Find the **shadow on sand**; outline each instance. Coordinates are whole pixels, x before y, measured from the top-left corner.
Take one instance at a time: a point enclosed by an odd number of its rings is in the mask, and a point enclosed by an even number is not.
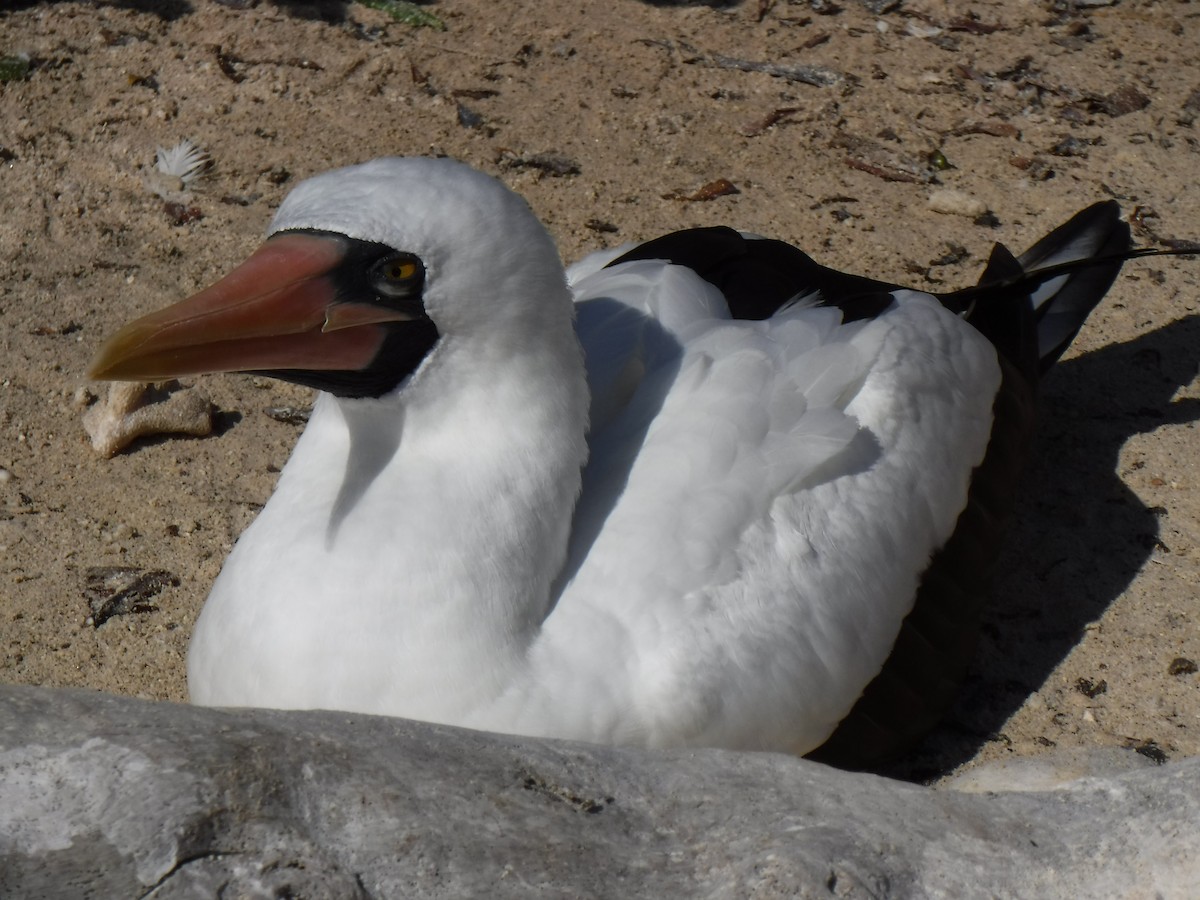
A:
[[[1058,364],[1049,374],[1041,389],[1039,432],[1032,460],[997,569],[976,658],[958,698],[940,726],[911,753],[878,771],[893,777],[922,781],[941,776],[972,757],[989,740],[999,739],[1005,723],[1082,639],[1085,630],[1126,590],[1159,544],[1159,517],[1166,511],[1148,508],[1120,481],[1118,455],[1130,437],[1165,426],[1200,421],[1200,399],[1170,399],[1197,376],[1200,341],[1200,315],[1179,320],[1127,343],[1117,344]]]

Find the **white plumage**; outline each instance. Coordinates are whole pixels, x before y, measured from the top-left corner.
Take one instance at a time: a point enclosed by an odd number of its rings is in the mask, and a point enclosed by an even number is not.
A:
[[[976,328],[929,294],[898,289],[877,315],[844,324],[842,310],[809,289],[766,321],[733,320],[722,292],[687,266],[640,258],[606,267],[621,251],[593,255],[564,274],[551,240],[521,199],[492,179],[447,160],[385,159],[317,176],[296,188],[277,212],[270,241],[329,241],[328,232],[414,255],[425,267],[419,305],[436,328],[436,342],[379,397],[322,394],[269,503],[236,545],[196,625],[187,668],[192,700],[205,705],[351,709],[516,733],[657,746],[702,745],[809,752],[828,737],[887,659],[933,554],[947,542],[967,501],[972,472],[987,452],[1002,373],[996,349]],[[259,368],[287,377],[288,365],[245,365],[240,361],[96,365],[105,377],[153,377],[214,369]],[[118,337],[109,359],[179,340],[194,319],[181,314]],[[361,330],[407,327],[397,319]],[[1097,252],[1087,241],[1069,259]]]

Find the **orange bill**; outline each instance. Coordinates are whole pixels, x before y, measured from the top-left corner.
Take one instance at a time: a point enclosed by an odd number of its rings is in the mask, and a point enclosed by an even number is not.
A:
[[[346,244],[334,236],[288,233],[272,237],[244,263],[214,285],[181,302],[130,323],[105,343],[91,364],[89,376],[102,380],[151,381],[204,373],[283,370],[352,371],[367,367],[386,339],[383,323],[410,320],[411,316],[396,310],[338,297],[333,273],[346,255]]]

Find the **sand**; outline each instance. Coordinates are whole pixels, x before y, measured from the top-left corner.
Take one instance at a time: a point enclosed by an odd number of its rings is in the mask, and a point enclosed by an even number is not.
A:
[[[426,7],[446,28],[412,27],[356,3],[186,2],[17,2],[0,8],[0,56],[27,54],[29,74],[0,86],[0,575],[0,680],[185,700],[184,658],[190,628],[226,553],[265,501],[302,425],[278,410],[307,408],[310,392],[266,379],[237,375],[189,380],[216,408],[210,437],[147,437],[110,459],[92,449],[81,420],[102,389],[84,376],[90,355],[121,323],[202,288],[251,252],[285,192],[306,175],[384,154],[450,154],[498,176],[526,196],[558,241],[563,258],[693,225],[727,224],[792,241],[827,264],[926,289],[971,285],[997,239],[1018,252],[1082,206],[1114,196],[1133,217],[1139,242],[1153,247],[1200,237],[1200,11],[1187,2],[1125,2],[1072,12],[1041,3],[681,3],[445,0]],[[1043,388],[1043,425],[972,672],[945,724],[891,772],[927,779],[961,766],[1061,749],[1133,747],[1158,760],[1200,753],[1200,515],[1199,263],[1182,258],[1132,262]],[[155,151],[187,138],[208,152],[212,167],[189,184],[154,173]],[[104,567],[143,570],[126,602],[113,604],[116,576]],[[704,188],[725,178],[737,193]]]

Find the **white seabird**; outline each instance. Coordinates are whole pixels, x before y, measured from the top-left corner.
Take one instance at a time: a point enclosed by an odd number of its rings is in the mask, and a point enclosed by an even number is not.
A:
[[[200,705],[356,710],[505,732],[637,745],[776,749],[861,766],[910,743],[932,724],[968,661],[988,568],[1029,436],[1036,379],[1062,353],[1129,256],[1129,232],[1112,201],[1089,207],[1016,259],[998,244],[979,287],[937,296],[825,269],[791,246],[718,227],[679,232],[639,246],[594,254],[564,273],[552,240],[521,198],[493,179],[450,160],[388,158],[322,174],[297,186],[280,206],[263,247],[221,281],[190,299],[125,326],[93,362],[95,378],[152,380],[217,371],[256,371],[321,389],[312,416],[267,505],[233,550],[196,624],[188,657],[189,694]]]

